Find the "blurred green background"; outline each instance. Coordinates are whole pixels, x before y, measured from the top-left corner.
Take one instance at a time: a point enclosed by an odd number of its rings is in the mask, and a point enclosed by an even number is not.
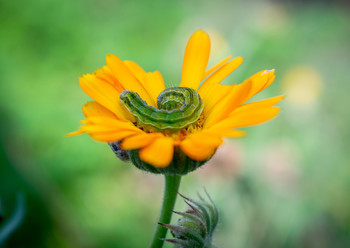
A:
[[[255,98],[260,99],[283,94],[288,96],[280,105],[283,110],[278,117],[267,124],[246,129],[249,134],[246,138],[227,141],[209,164],[184,178],[180,191],[187,196],[194,197],[206,187],[220,210],[221,218],[214,242],[219,248],[296,247],[350,247],[350,114],[349,110],[350,24],[350,6],[344,1],[176,1],[49,0],[18,1],[2,0],[0,4],[0,200],[0,229],[15,211],[18,194],[23,193],[25,197],[25,217],[22,224],[5,242],[4,247],[111,247],[130,248],[147,247],[154,231],[161,203],[163,178],[138,171],[131,165],[120,162],[106,144],[93,141],[86,135],[70,138],[63,137],[66,133],[76,130],[82,117],[81,106],[89,99],[78,86],[78,77],[105,65],[105,54],[112,53],[125,60],[133,60],[149,71],[160,70],[168,83],[179,83],[184,49],[190,35],[199,28],[210,33],[212,44],[210,65],[230,54],[244,57],[244,64],[224,82],[237,83],[260,70],[275,68],[277,77],[274,84]],[[182,211],[187,207],[179,200],[175,209]]]

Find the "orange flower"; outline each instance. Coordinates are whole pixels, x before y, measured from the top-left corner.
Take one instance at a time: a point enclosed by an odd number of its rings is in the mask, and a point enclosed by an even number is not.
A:
[[[159,131],[138,126],[134,116],[126,109],[119,99],[120,93],[125,90],[136,92],[148,105],[157,107],[157,97],[165,88],[165,84],[161,74],[157,71],[148,73],[135,63],[131,61],[123,61],[115,55],[109,54],[106,59],[106,65],[92,74],[83,75],[79,80],[82,90],[94,100],[86,103],[82,108],[86,119],[82,121],[83,126],[77,131],[67,135],[71,136],[84,133],[88,133],[93,139],[104,142],[110,142],[121,141],[121,148],[125,150],[139,150],[139,159],[157,168],[166,168],[171,162],[174,155],[174,149],[180,150],[190,158],[196,161],[204,161],[210,158],[223,141],[223,137],[234,138],[244,136],[245,132],[236,129],[262,123],[271,119],[278,114],[280,108],[273,106],[283,99],[283,95],[256,102],[246,103],[251,97],[268,87],[275,80],[274,70],[266,70],[258,72],[242,83],[237,85],[225,85],[219,84],[242,63],[243,59],[239,57],[233,59],[229,56],[211,68],[207,69],[210,50],[210,41],[208,35],[200,29],[191,36],[186,48],[182,71],[182,79],[179,87],[187,87],[197,90],[204,104],[203,112],[197,122],[190,125],[179,131]]]

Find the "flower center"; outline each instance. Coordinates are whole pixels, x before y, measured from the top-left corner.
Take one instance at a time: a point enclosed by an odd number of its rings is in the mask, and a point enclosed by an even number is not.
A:
[[[121,92],[120,99],[123,104],[135,118],[137,122],[137,126],[147,129],[150,127],[158,131],[167,131],[172,133],[183,129],[196,122],[201,115],[204,105],[197,91],[193,89],[185,87],[173,87],[163,90],[158,97],[157,102],[158,109],[149,105],[143,100],[140,97],[136,92],[126,91]]]

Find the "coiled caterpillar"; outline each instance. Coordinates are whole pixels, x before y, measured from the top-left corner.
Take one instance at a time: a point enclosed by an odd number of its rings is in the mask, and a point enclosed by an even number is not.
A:
[[[185,87],[172,87],[161,92],[157,99],[157,108],[149,105],[135,92],[125,90],[121,92],[120,99],[123,104],[136,119],[139,126],[152,126],[159,131],[170,129],[173,130],[180,130],[197,121],[202,112],[204,105],[197,91],[193,89]]]

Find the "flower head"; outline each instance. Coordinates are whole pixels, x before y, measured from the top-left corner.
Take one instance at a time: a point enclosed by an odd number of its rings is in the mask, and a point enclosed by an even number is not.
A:
[[[251,97],[268,87],[275,80],[274,70],[266,70],[258,72],[240,84],[222,85],[221,82],[241,64],[243,60],[240,56],[233,59],[229,56],[207,70],[210,50],[210,43],[209,36],[204,32],[200,30],[193,34],[187,45],[183,63],[181,83],[176,87],[166,89],[164,81],[160,72],[146,72],[133,61],[123,61],[115,55],[109,54],[106,59],[106,65],[92,74],[84,74],[79,80],[82,90],[94,100],[86,103],[83,107],[83,112],[86,118],[82,123],[79,131],[73,132],[69,136],[85,133],[89,134],[93,139],[104,142],[120,142],[120,148],[124,151],[130,151],[129,155],[134,164],[142,169],[152,169],[156,174],[171,166],[177,166],[181,163],[190,164],[191,169],[185,169],[179,174],[184,174],[198,167],[213,156],[216,150],[222,143],[224,137],[233,138],[244,136],[246,132],[236,129],[262,123],[271,119],[278,114],[280,108],[273,106],[284,97],[279,96],[251,103],[246,103]],[[177,173],[175,168],[171,173]]]

